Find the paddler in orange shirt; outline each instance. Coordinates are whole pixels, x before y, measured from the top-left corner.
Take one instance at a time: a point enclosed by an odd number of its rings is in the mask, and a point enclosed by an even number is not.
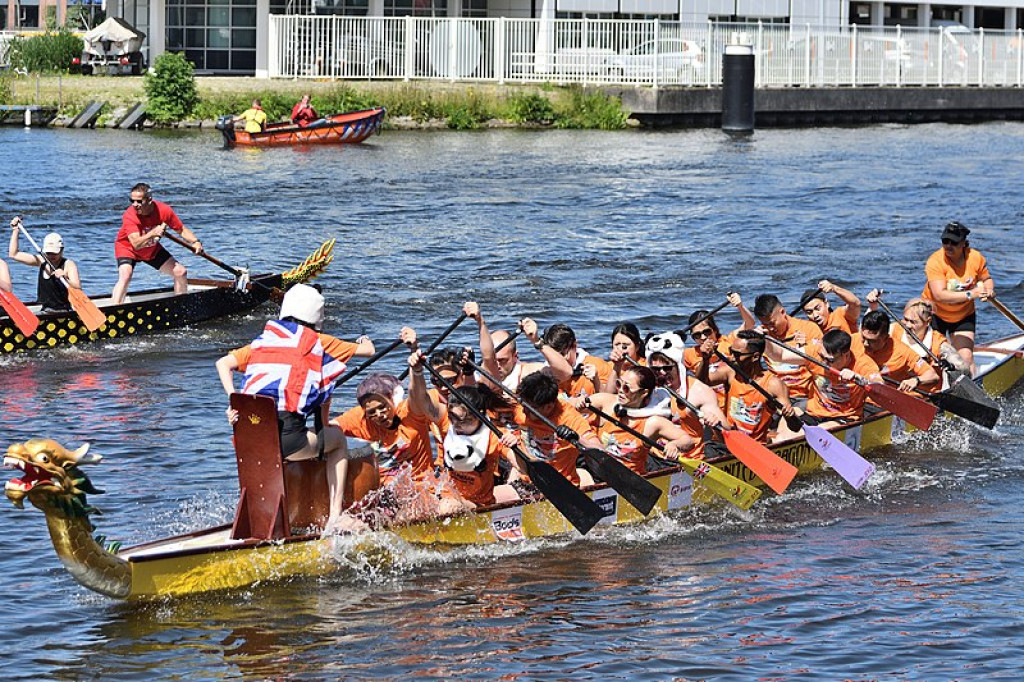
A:
[[[970,366],[973,375],[978,371],[973,358],[976,327],[976,313],[974,299],[986,300],[994,294],[994,283],[987,267],[986,259],[977,251],[971,248],[967,238],[971,231],[961,223],[953,221],[946,225],[941,236],[942,247],[929,257],[925,266],[926,284],[921,298],[932,303],[934,310],[932,325],[938,332],[949,337],[953,346]]]
[[[900,382],[899,389],[907,393],[919,388],[926,391],[933,391],[941,386],[941,378],[925,359],[915,353],[904,343],[892,337],[889,332],[891,320],[884,311],[878,310],[867,313],[861,323],[861,331],[854,335],[852,342],[854,348],[861,346],[866,354],[880,369],[883,376]]]
[[[684,349],[683,359],[686,369],[703,382],[711,386],[718,398],[720,408],[725,409],[725,394],[723,385],[712,385],[708,380],[709,373],[717,369],[720,363],[716,350],[724,354],[728,353],[735,331],[723,337],[713,316],[709,316],[707,310],[697,310],[689,316],[687,324],[692,326],[690,333],[696,345]],[[739,294],[730,292],[727,297],[728,302],[740,311],[743,322],[742,328],[751,328],[756,326],[756,321],[752,314],[745,307]],[[693,324],[701,320],[698,324]]]
[[[605,383],[612,370],[611,364],[606,360],[589,354],[579,348],[575,332],[566,324],[558,323],[548,327],[543,336],[544,342],[562,356],[572,369],[572,376],[567,380],[559,382],[559,389],[567,397],[574,406],[579,407],[583,397],[599,392]]]
[[[805,291],[801,299],[804,303],[802,309],[810,321],[815,322],[823,333],[833,329],[841,329],[851,334],[858,330],[858,321],[862,306],[860,299],[850,291],[826,279],[818,282],[817,289]],[[826,296],[833,292],[844,304],[836,308],[831,308]]]
[[[616,393],[596,393],[585,400],[602,411],[613,416],[651,440],[665,442],[663,456],[668,459],[677,459],[681,453],[692,451],[695,445],[694,439],[679,426],[672,422],[671,397],[664,389],[658,387],[656,376],[650,368],[639,366],[624,370]],[[634,435],[617,425],[602,419],[599,424],[598,435],[605,450],[639,475],[646,473],[650,447]]]
[[[647,365],[654,373],[660,386],[668,387],[699,409],[705,421],[701,421],[693,411],[674,400],[670,401],[674,421],[693,439],[695,445],[688,451],[681,453],[682,457],[699,459],[704,456],[705,442],[704,426],[725,426],[726,419],[719,406],[717,396],[711,388],[686,372],[683,362],[684,341],[677,332],[666,332],[649,337],[646,344]]]
[[[619,375],[625,368],[635,364],[645,364],[646,360],[644,356],[644,342],[636,325],[631,322],[621,322],[614,327],[611,334],[611,348],[608,359],[610,370],[604,384],[601,388],[601,392],[614,393],[618,384]]]
[[[801,320],[788,315],[777,296],[770,294],[762,294],[755,299],[754,314],[762,324],[765,332],[772,337],[805,352],[820,346],[822,331],[816,324],[808,320]],[[791,400],[797,407],[801,407],[810,393],[811,374],[804,359],[779,347],[775,344],[769,344],[766,348],[763,357],[768,369],[774,373],[786,384]]]
[[[882,378],[877,364],[867,356],[855,354],[851,349],[851,336],[843,330],[834,329],[824,335],[820,346],[808,350],[808,355],[817,358],[839,373],[838,377],[816,364],[810,363],[807,367],[814,377],[805,415],[812,418],[815,424],[828,428],[832,426],[854,422],[863,419],[867,392],[861,383],[865,382],[882,383]]]
[[[944,370],[949,369],[965,372],[969,371],[969,365],[955,350],[944,335],[931,327],[933,317],[933,305],[918,296],[907,301],[904,307],[901,321],[912,333],[917,340],[908,335],[902,326],[894,321],[890,328],[890,335],[895,339],[904,342],[914,353],[923,358],[940,374]],[[866,296],[871,311],[879,309],[878,301],[880,294],[879,290],[874,289]],[[933,362],[932,356],[938,358],[940,362]]]
[[[496,353],[495,349],[508,339],[510,334],[502,329],[490,333],[476,302],[468,302],[463,311],[472,310],[466,314],[477,322],[479,330],[479,341],[481,356],[480,366],[494,377],[498,378],[505,387],[512,391],[517,391],[520,381],[527,376],[548,367],[558,383],[572,378],[572,368],[562,355],[548,345],[539,335],[537,323],[528,317],[523,319],[518,323],[522,333],[542,356],[545,362],[529,362],[525,363],[520,360],[515,340],[508,343]]]

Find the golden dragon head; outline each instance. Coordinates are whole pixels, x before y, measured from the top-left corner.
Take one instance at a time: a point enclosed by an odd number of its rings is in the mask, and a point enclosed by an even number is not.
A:
[[[335,238],[325,242],[299,265],[281,274],[284,288],[296,283],[305,282],[319,275],[329,264],[333,259],[333,250],[335,243]]]
[[[86,494],[99,494],[104,492],[94,487],[78,465],[98,463],[102,458],[98,455],[88,455],[89,445],[85,444],[74,451],[68,450],[52,439],[34,439],[9,446],[3,460],[4,467],[23,471],[23,476],[5,482],[5,494],[17,508],[22,508],[25,499],[45,513],[55,513],[70,518],[87,518],[89,514],[100,512],[87,504]]]

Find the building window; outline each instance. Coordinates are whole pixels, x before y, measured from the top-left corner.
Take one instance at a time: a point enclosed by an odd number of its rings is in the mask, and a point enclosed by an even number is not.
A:
[[[918,26],[918,5],[892,3],[884,5],[884,25],[889,26]]]
[[[851,2],[849,8],[850,23],[860,25],[871,25],[871,3],[863,2]]]
[[[387,17],[402,17],[406,16],[429,17],[446,17],[448,13],[448,5],[447,0],[385,0],[383,14]]]
[[[186,58],[194,64],[197,70],[224,73],[253,73],[255,69],[256,15],[255,0],[166,0],[166,42],[168,51],[183,51]]]
[[[483,18],[487,17],[487,0],[463,0],[462,5],[462,17],[478,17]]]

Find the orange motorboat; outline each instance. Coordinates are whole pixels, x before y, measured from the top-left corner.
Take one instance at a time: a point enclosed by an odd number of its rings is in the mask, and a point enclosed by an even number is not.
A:
[[[241,146],[272,146],[359,143],[375,133],[379,133],[386,113],[385,107],[378,107],[360,111],[329,115],[307,126],[301,126],[287,122],[273,123],[267,125],[264,131],[257,133],[251,133],[240,130],[235,130],[230,115],[222,116],[218,119],[216,127],[222,132],[226,147]]]

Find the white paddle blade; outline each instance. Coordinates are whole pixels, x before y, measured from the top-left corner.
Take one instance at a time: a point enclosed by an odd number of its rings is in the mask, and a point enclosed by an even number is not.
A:
[[[855,489],[859,490],[875,471],[875,465],[869,462],[825,429],[819,426],[804,425],[804,432],[808,443],[818,454],[827,463]]]

